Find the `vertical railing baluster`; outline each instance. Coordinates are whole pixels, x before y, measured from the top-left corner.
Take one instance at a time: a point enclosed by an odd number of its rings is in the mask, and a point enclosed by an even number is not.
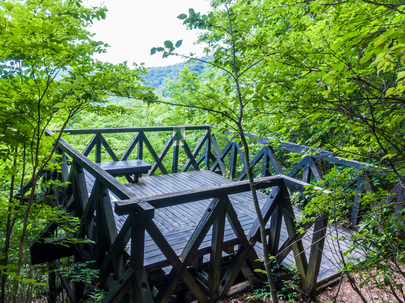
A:
[[[139,132],[139,139],[137,151],[137,159],[143,160],[143,140],[144,134],[143,132]]]
[[[210,129],[203,135],[207,137],[206,141],[206,145],[205,156],[204,165],[206,169],[209,169],[210,165],[210,161],[211,147],[211,131]]]
[[[172,173],[177,173],[178,166],[179,152],[179,146],[176,141],[173,145],[173,152],[172,169]]]
[[[95,162],[97,163],[101,163],[101,140],[99,135],[97,133],[97,139],[95,149]]]
[[[231,179],[235,179],[236,170],[237,154],[238,156],[237,147],[237,143],[233,142],[232,145],[231,149],[230,164],[229,174]]]

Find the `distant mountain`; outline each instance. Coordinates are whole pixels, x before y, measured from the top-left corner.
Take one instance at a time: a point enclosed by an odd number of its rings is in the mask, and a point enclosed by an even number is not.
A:
[[[166,79],[174,80],[179,72],[186,66],[191,70],[196,72],[200,74],[203,73],[204,69],[206,68],[206,64],[199,61],[189,62],[180,63],[172,65],[160,67],[155,67],[147,68],[147,74],[142,77],[147,84],[145,85],[152,88],[160,88]],[[204,58],[202,59],[208,60],[208,58]]]

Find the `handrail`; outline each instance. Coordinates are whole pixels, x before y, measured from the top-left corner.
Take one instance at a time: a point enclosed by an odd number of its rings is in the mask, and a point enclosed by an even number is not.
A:
[[[147,202],[155,208],[161,208],[206,199],[219,197],[224,195],[228,195],[250,191],[250,186],[249,181],[241,181],[239,182],[227,183],[216,186],[205,187],[203,188],[170,193],[137,198],[115,202],[116,206],[115,209],[116,213],[121,215],[129,213],[136,204]],[[283,178],[280,174],[274,176],[255,179],[255,185],[257,189],[262,189],[275,186],[282,184]]]
[[[193,130],[206,130],[212,128],[208,125],[200,125],[198,126],[175,126],[153,127],[137,127],[115,128],[110,128],[88,129],[64,129],[63,132],[74,135],[81,134],[91,134],[116,133],[139,132],[154,132],[173,131],[178,129]],[[53,130],[53,132],[60,132],[60,130]]]

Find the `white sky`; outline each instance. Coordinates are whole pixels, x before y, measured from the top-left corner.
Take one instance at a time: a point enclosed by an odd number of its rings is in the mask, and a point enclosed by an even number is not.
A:
[[[193,45],[198,33],[196,30],[188,30],[177,17],[182,13],[188,13],[188,9],[192,8],[197,12],[206,13],[209,9],[209,1],[205,0],[89,0],[85,2],[94,5],[104,4],[108,9],[106,20],[96,21],[90,30],[96,33],[95,40],[100,40],[110,45],[106,54],[96,57],[101,60],[116,63],[127,61],[131,65],[133,62],[140,63],[144,62],[146,67],[171,65],[185,60],[177,57],[162,58],[162,53],[157,53],[151,57],[150,53],[150,48],[162,46],[165,40],[170,40],[174,43],[179,40],[183,40],[183,45],[179,48],[179,52],[186,54],[194,52],[202,54],[201,47]]]

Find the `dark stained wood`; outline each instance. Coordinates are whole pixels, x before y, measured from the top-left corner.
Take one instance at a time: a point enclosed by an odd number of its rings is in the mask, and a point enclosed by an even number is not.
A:
[[[194,169],[195,170],[199,170],[199,167],[195,159],[195,157],[191,151],[190,150],[188,145],[185,140],[183,144],[184,153],[185,151],[186,155],[190,161]],[[184,171],[183,169],[182,171]]]
[[[121,159],[127,159],[138,145],[138,158],[143,159],[143,143],[154,160],[149,175],[153,174],[158,168],[166,175],[145,177],[137,184],[122,185],[62,140],[59,145],[72,163],[69,179],[71,184],[64,193],[72,195],[64,206],[82,219],[83,233],[95,239],[96,243],[86,251],[81,247],[77,248],[82,257],[93,259],[92,254],[97,259],[104,287],[111,288],[108,300],[119,302],[126,294],[131,301],[149,302],[153,300],[146,275],[165,266],[166,276],[160,283],[155,302],[167,302],[180,280],[188,287],[199,301],[214,300],[227,294],[240,271],[248,278],[256,266],[255,261],[262,252],[258,236],[258,228],[249,183],[245,181],[235,183],[210,171],[198,171],[204,158],[207,165],[212,161],[211,170],[220,169],[223,175],[226,170],[223,161],[231,152],[231,176],[235,176],[237,160],[245,164],[243,154],[237,142],[230,142],[221,153],[214,137],[207,126],[195,128],[206,132],[192,153],[185,141],[183,147],[188,160],[182,170],[195,170],[190,172],[168,175],[163,162],[173,143],[172,135],[158,156],[145,135],[146,131],[174,131],[174,128],[147,128],[105,129],[92,132],[81,130],[71,133],[78,134],[94,133],[93,137],[86,150],[87,155],[95,147],[96,162],[100,162],[105,151],[114,160],[119,160],[103,136],[104,133],[137,132]],[[318,181],[322,176],[312,158],[307,156],[290,173],[291,177],[303,169],[303,181],[279,175],[257,179],[255,184],[258,189],[273,187],[269,198],[258,192],[269,235],[271,254],[278,254],[278,258],[286,265],[296,262],[306,289],[312,290],[318,281],[335,274],[332,249],[325,247],[331,244],[327,239],[326,219],[318,220],[312,230],[309,223],[304,228],[307,232],[302,235],[297,233],[298,210],[292,207],[286,187],[303,193],[310,180],[310,172]],[[276,173],[281,172],[272,148],[267,142],[251,162],[252,167],[261,162],[262,175],[270,175],[269,166],[271,162]],[[315,150],[299,145],[281,143],[284,149],[304,153]],[[177,173],[179,149],[176,145],[173,149],[172,171]],[[335,158],[330,162],[356,167],[360,162]],[[323,159],[334,156],[330,153],[317,149],[314,158]],[[222,265],[223,258],[227,258],[230,262],[224,272],[218,270]],[[205,143],[207,149],[196,159]],[[198,268],[200,272],[195,279],[192,273]],[[246,175],[243,170],[237,179],[241,179]],[[49,178],[55,178],[54,174],[49,174]]]
[[[155,208],[160,208],[183,203],[217,197],[226,194],[232,194],[249,191],[250,187],[249,181],[241,181],[241,182],[225,184],[218,186],[202,188],[192,190],[169,193],[162,195],[158,195],[147,197],[142,197],[134,199],[116,202],[115,211],[119,214],[124,214],[129,213],[134,206],[145,201]],[[278,175],[274,176],[261,178],[255,180],[255,184],[257,189],[279,185],[281,184],[282,178]]]
[[[356,191],[356,192],[353,204],[351,220],[351,225],[352,229],[355,229],[357,224],[359,221],[360,210],[360,206],[361,206],[359,201],[361,198],[362,193],[364,189],[364,183],[365,177],[364,175],[360,177],[359,178],[357,182]]]
[[[163,290],[160,291],[157,298],[156,302],[167,302],[170,296],[177,284],[181,277],[185,283],[196,297],[199,302],[207,302],[207,298],[191,274],[186,268],[187,264],[188,251],[185,252],[186,256],[179,259],[176,254],[153,222],[149,220],[146,224],[146,227],[149,234],[153,239],[173,267],[170,277],[169,282]],[[179,261],[183,259],[183,263]]]
[[[70,157],[89,173],[94,176],[96,176],[97,180],[107,188],[120,199],[128,199],[137,196],[125,186],[119,182],[113,177],[100,168],[86,157],[78,152],[63,140],[60,139],[58,145],[64,152],[68,153]],[[137,211],[147,214],[152,215],[154,210],[150,205],[143,203],[139,203],[137,207]]]
[[[179,150],[179,146],[175,144],[173,146],[173,152],[172,169],[172,173],[177,173],[178,166]]]
[[[163,174],[167,174],[168,173],[166,169],[162,163],[161,164],[161,159],[160,157],[162,154],[159,157],[156,153],[151,144],[147,138],[143,133],[142,136],[142,140],[155,161],[154,165],[150,171],[150,173],[148,174],[152,175],[156,170],[158,166],[159,168]],[[166,154],[171,145],[171,142],[169,141],[165,148],[166,150],[167,151],[163,154]],[[171,140],[173,139],[173,136],[172,135]]]
[[[217,142],[215,137],[211,132],[210,135],[210,141],[212,146],[214,150],[215,156],[216,159],[211,167],[211,170],[213,170],[217,167],[221,168],[220,169],[221,175],[225,176],[226,174],[226,168],[224,163],[223,162],[222,154],[220,150]]]
[[[212,231],[211,254],[210,256],[209,281],[208,279],[209,286],[211,290],[211,300],[215,300],[219,298],[220,293],[219,292],[220,279],[222,260],[222,254],[224,238],[225,224],[226,212],[227,204],[224,198],[221,198],[218,204],[218,216],[214,219]]]
[[[101,168],[113,176],[122,176],[122,175],[126,176],[128,181],[136,183],[138,182],[139,178],[143,174],[147,174],[150,169],[151,169],[151,165],[142,160],[138,159],[136,160],[131,160],[119,161],[99,163],[98,164]],[[133,179],[129,176],[133,174]]]
[[[139,144],[138,147],[143,145],[140,143],[142,142],[141,137],[142,136],[139,132],[138,134],[136,134],[123,154],[120,159],[122,161],[124,161],[128,159],[136,145]],[[138,159],[142,159],[142,155],[140,156],[138,151]]]
[[[95,133],[91,139],[84,150],[83,153],[84,156],[88,156],[98,141],[98,137]]]
[[[202,125],[198,126],[174,126],[152,127],[137,127],[115,128],[109,128],[87,129],[66,129],[62,132],[76,135],[83,134],[89,134],[110,133],[126,133],[130,132],[134,133],[143,132],[161,132],[174,131],[180,128],[183,128],[188,131],[195,130],[205,130],[210,129],[210,125]],[[58,132],[58,130],[54,130],[54,132]]]
[[[99,136],[101,144],[102,144],[107,152],[110,156],[113,161],[119,161],[118,157],[116,156],[114,152],[109,145],[103,136],[100,134]]]
[[[307,293],[311,293],[315,290],[317,283],[317,279],[322,259],[328,221],[327,216],[322,216],[316,220],[314,226],[314,230],[309,258],[308,261],[309,266],[306,273],[305,278],[302,282],[304,291]]]

